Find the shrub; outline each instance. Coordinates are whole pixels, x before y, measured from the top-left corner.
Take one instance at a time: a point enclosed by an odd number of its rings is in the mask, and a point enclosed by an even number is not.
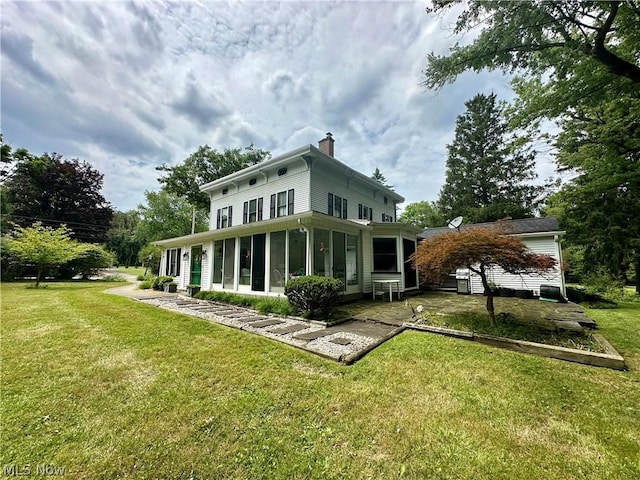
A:
[[[285,316],[293,314],[294,310],[292,306],[287,299],[279,298],[261,298],[255,303],[255,307],[258,312],[264,314],[269,313],[273,313],[279,315]]]
[[[293,307],[286,299],[280,298],[272,298],[249,296],[245,296],[229,292],[211,291],[200,291],[193,297],[195,298],[244,307],[250,307],[254,308],[263,314],[270,313],[281,315],[291,315],[293,312]]]
[[[74,258],[59,267],[57,271],[56,277],[65,280],[69,280],[78,275],[85,279],[99,274],[101,269],[110,267],[115,262],[115,255],[111,252],[107,251],[104,247],[94,244],[81,244],[81,252]]]
[[[117,274],[113,274],[115,275],[108,275],[102,278],[101,281],[110,282],[126,282],[127,280],[124,276]]]
[[[170,276],[158,276],[160,277],[155,277],[152,284],[154,290],[160,290],[160,291],[164,290],[164,285],[169,283],[174,282],[174,278]]]
[[[617,303],[606,298],[596,293],[590,292],[582,288],[567,286],[566,289],[568,300],[577,303],[594,308],[606,309],[607,308],[617,308]]]
[[[583,283],[585,285],[587,293],[598,295],[612,301],[621,300],[624,296],[624,281],[614,277],[602,268],[600,268],[584,276]]]
[[[330,315],[331,310],[334,306],[339,296],[344,291],[344,285],[342,281],[333,278],[317,276],[304,276],[294,278],[288,281],[285,287],[285,294],[291,304],[296,310],[300,311],[305,318],[322,318]]]
[[[151,289],[153,286],[153,280],[145,280],[141,282],[138,287],[140,289]]]
[[[148,244],[141,248],[138,254],[138,259],[142,266],[148,268],[150,272],[158,273],[159,271],[162,253],[162,248],[154,245]]]
[[[254,307],[260,297],[250,297],[228,292],[212,291],[200,291],[193,297],[195,298],[229,304],[244,307]]]

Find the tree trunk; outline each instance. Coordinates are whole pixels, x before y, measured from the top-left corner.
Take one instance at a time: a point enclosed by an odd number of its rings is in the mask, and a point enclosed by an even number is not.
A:
[[[38,267],[36,280],[35,287],[36,288],[38,288],[41,280],[43,269],[43,267]]]
[[[495,312],[493,299],[494,297],[493,292],[488,282],[486,275],[485,266],[481,263],[478,270],[476,270],[468,266],[469,269],[479,274],[484,288],[484,293],[487,299],[486,302],[486,308],[489,314],[490,318],[490,322],[492,326],[496,326],[495,319]]]
[[[496,325],[495,318],[495,313],[493,300],[494,296],[492,291],[490,288],[485,290],[487,293],[486,308],[489,313],[491,321],[491,325],[494,326]]]

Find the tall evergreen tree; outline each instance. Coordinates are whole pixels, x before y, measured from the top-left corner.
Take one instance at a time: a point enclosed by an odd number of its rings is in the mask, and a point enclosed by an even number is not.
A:
[[[487,95],[479,94],[465,103],[467,111],[456,119],[455,139],[448,147],[448,154],[445,186],[441,190],[438,202],[441,209],[448,219],[462,214],[467,222],[485,222],[507,217],[520,218],[533,216],[539,202],[543,187],[526,183],[536,178],[535,167],[535,152],[526,147],[523,140],[516,138],[510,130],[503,114],[504,108],[497,103],[495,94]]]
[[[375,170],[371,176],[371,178],[377,181],[386,187],[393,190],[393,185],[391,185],[387,184],[387,180],[386,178],[379,169],[380,168],[376,167]]]

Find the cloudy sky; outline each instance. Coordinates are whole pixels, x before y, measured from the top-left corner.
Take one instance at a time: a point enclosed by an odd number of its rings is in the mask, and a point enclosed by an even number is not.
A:
[[[1,125],[5,141],[15,148],[24,147],[33,153],[54,152],[88,161],[106,175],[103,193],[116,209],[129,210],[144,202],[144,190],[158,190],[156,165],[179,163],[204,143],[219,150],[254,145],[277,155],[321,139],[328,130],[334,134],[336,158],[369,176],[377,166],[407,203],[436,199],[445,176],[446,144],[452,141],[456,116],[464,112],[464,102],[477,93],[495,92],[500,99],[511,99],[508,80],[498,73],[466,74],[439,92],[427,92],[420,84],[428,52],[445,53],[456,39],[447,30],[456,17],[435,18],[426,13],[424,2],[135,2],[1,2]]]

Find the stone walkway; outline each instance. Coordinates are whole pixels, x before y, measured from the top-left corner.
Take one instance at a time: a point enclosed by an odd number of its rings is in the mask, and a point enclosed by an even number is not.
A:
[[[107,293],[125,296],[158,307],[197,317],[205,320],[257,334],[349,365],[357,360],[374,348],[402,331],[405,327],[383,324],[371,321],[351,320],[334,326],[326,326],[322,323],[309,321],[295,317],[283,317],[272,315],[260,315],[255,310],[186,297],[180,294],[171,294],[148,290],[139,290],[134,276],[122,275],[134,284],[108,289]]]

